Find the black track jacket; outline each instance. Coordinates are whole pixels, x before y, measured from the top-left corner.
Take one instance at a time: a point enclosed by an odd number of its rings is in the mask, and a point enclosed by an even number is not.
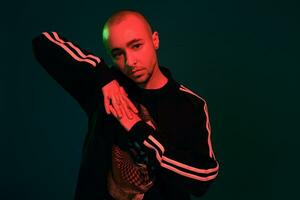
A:
[[[145,200],[156,200],[177,199],[181,200],[190,199],[189,194],[200,196],[205,192],[212,181],[216,178],[219,168],[212,149],[211,132],[207,105],[205,100],[173,79],[169,70],[164,67],[160,67],[169,82],[160,89],[142,89],[138,87],[130,80],[113,67],[108,67],[102,59],[81,48],[55,32],[44,32],[33,39],[33,51],[37,60],[54,79],[77,100],[88,116],[88,130],[83,148],[81,163],[75,195],[75,200],[103,200],[107,194],[106,183],[107,173],[111,166],[111,150],[112,144],[117,143],[125,150],[128,141],[136,143],[146,152],[152,166],[156,184],[143,196]],[[147,108],[157,128],[155,129],[143,121],[137,122],[129,132],[122,128],[118,121],[112,116],[106,114],[103,101],[102,87],[114,79],[118,81],[125,89],[130,99],[136,104],[142,104]]]

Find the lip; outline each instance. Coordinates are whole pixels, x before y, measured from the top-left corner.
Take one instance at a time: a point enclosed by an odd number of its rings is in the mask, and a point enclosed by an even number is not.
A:
[[[133,75],[138,72],[143,70],[144,69],[139,69],[137,70],[131,71],[132,76]]]
[[[137,69],[132,71],[133,73],[137,71],[144,70],[142,69]]]

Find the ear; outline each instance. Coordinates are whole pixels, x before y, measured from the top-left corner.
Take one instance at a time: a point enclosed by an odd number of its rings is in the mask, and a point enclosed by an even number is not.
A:
[[[159,47],[159,38],[158,33],[156,30],[154,33],[153,31],[152,38],[153,44],[155,49],[157,50]]]

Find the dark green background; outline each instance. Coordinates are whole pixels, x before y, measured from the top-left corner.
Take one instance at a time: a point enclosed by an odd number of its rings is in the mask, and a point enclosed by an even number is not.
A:
[[[216,199],[246,200],[259,199],[297,199],[299,183],[299,108],[299,33],[299,6],[297,1],[246,0],[174,1],[99,1],[65,1],[61,0],[43,1],[10,1],[1,3],[1,28],[0,105],[1,118],[0,139],[0,200],[71,200],[73,196],[79,167],[82,143],[87,129],[86,116],[74,100],[46,73],[34,59],[31,49],[31,38],[43,31],[56,31],[108,60],[100,41],[101,28],[105,20],[113,11],[124,8],[137,9],[145,14],[159,33],[161,44],[159,51],[160,64],[169,67],[178,80],[205,98],[208,102],[212,127],[214,149],[221,166],[219,177],[203,199],[209,200]]]

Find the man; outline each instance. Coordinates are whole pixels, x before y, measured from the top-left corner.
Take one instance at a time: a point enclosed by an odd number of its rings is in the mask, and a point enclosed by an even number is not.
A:
[[[54,78],[76,99],[87,114],[89,121],[89,128],[83,149],[82,159],[76,191],[75,199],[91,200],[95,199],[137,200],[190,199],[189,194],[201,196],[218,174],[218,164],[213,153],[211,141],[211,132],[206,102],[195,93],[176,82],[167,68],[159,66],[156,51],[159,47],[159,37],[157,32],[153,32],[150,25],[143,15],[135,11],[126,10],[117,12],[108,19],[103,28],[103,39],[104,45],[113,62],[113,66],[109,69],[102,59],[82,49],[53,32],[44,33],[33,40],[34,53],[37,59],[48,72]]]

